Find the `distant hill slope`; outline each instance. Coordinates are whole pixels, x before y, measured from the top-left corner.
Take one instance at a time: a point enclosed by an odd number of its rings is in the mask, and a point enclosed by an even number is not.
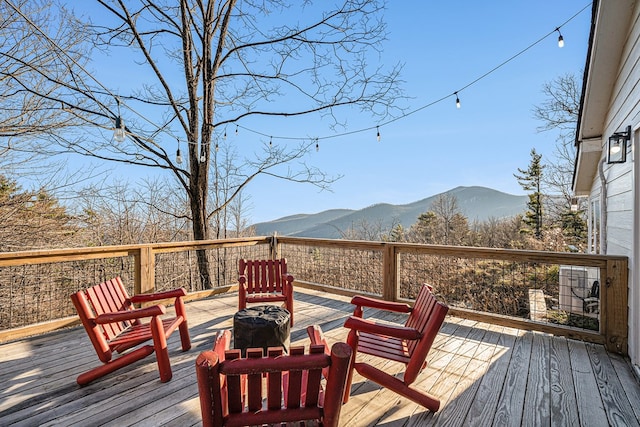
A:
[[[373,205],[360,210],[338,209],[329,210],[314,214],[301,214],[284,217],[273,221],[254,224],[257,235],[270,235],[274,234],[303,237],[328,238],[341,238],[341,232],[364,222],[371,224],[382,223],[386,228],[394,223],[400,223],[404,227],[408,228],[416,222],[419,215],[429,210],[432,204],[440,194],[433,196],[406,205],[395,205],[383,203]],[[464,187],[460,186],[441,194],[451,194],[457,198],[459,208],[470,221],[485,221],[490,218],[507,218],[526,211],[527,196],[517,196],[480,186]]]

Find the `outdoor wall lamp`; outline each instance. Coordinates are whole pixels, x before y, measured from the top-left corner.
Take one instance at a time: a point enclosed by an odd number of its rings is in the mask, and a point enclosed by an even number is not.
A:
[[[626,162],[627,143],[630,139],[631,133],[631,126],[627,126],[626,130],[623,132],[617,132],[610,136],[608,140],[608,149],[607,164],[622,163]]]

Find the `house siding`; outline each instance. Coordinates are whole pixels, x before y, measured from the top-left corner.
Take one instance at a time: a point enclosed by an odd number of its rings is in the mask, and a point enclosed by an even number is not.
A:
[[[605,164],[603,169],[606,185],[606,213],[603,217],[603,224],[606,229],[606,254],[629,256],[629,354],[634,365],[640,365],[640,287],[634,278],[638,277],[634,254],[640,250],[638,246],[638,221],[634,216],[634,206],[638,203],[636,193],[638,189],[634,182],[635,171],[634,150],[628,146],[626,163],[620,164]],[[615,132],[623,131],[629,125],[632,129],[631,146],[637,143],[636,131],[640,126],[640,4],[636,1],[632,20],[623,50],[622,60],[619,66],[605,122],[602,144],[603,148],[603,160],[606,155],[608,137]],[[597,173],[591,188],[591,197],[597,197],[601,192],[601,178]]]

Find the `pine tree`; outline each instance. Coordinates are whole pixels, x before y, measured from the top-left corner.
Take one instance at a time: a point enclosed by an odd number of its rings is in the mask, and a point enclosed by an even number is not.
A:
[[[530,164],[526,170],[518,168],[519,175],[514,173],[514,176],[525,191],[530,191],[529,195],[529,200],[527,204],[528,209],[524,216],[523,221],[526,227],[523,231],[528,233],[532,233],[536,239],[541,240],[543,227],[543,209],[541,187],[544,165],[541,164],[542,155],[536,153],[535,148],[530,151],[531,159]]]

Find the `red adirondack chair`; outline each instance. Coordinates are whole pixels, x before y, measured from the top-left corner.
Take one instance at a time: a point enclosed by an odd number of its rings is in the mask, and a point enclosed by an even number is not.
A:
[[[356,305],[353,315],[346,320],[344,327],[351,329],[346,340],[356,354],[350,371],[344,401],[348,400],[354,368],[362,376],[411,400],[434,412],[439,409],[440,402],[432,396],[410,387],[426,364],[427,355],[448,311],[448,307],[435,299],[429,285],[423,285],[412,308],[406,304],[379,300],[362,296],[353,297],[351,303]],[[363,318],[363,307],[367,307],[403,313],[410,313],[404,327],[378,323]],[[386,359],[404,363],[407,367],[401,380],[369,364],[357,360],[357,353],[363,353]],[[311,327],[307,330],[313,344],[327,345],[321,330],[316,327]]]
[[[175,329],[179,328],[183,352],[189,350],[191,346],[183,298],[187,293],[183,288],[159,293],[129,296],[120,278],[116,278],[70,295],[80,318],[99,358],[104,364],[78,376],[76,381],[81,385],[85,385],[94,380],[152,354],[155,350],[161,382],[169,381],[172,375],[167,346],[167,339]],[[166,313],[166,307],[161,304],[136,309],[133,304],[163,300],[175,297],[175,317],[162,319],[161,316]],[[123,354],[122,353],[149,340],[153,340],[153,345],[145,345]],[[140,319],[151,318],[150,323],[142,323]],[[119,357],[113,359],[113,352],[121,353]]]
[[[288,355],[284,355],[281,347],[269,348],[267,357],[262,357],[262,349],[247,349],[247,358],[241,358],[240,350],[222,351],[229,341],[231,332],[226,331],[218,336],[214,350],[201,353],[196,360],[196,370],[202,416],[204,426],[244,426],[308,421],[328,427],[338,426],[339,419],[352,350],[346,343],[335,343],[329,355],[325,354],[323,346],[311,346],[309,354],[304,354],[304,347],[291,347]],[[321,384],[321,372],[324,367],[329,368],[330,374],[324,391]]]
[[[239,264],[239,310],[245,309],[248,303],[263,303],[284,302],[286,308],[290,314],[290,325],[294,325],[293,296],[293,283],[294,277],[287,273],[287,263],[285,258],[275,260],[252,260],[240,259]]]

